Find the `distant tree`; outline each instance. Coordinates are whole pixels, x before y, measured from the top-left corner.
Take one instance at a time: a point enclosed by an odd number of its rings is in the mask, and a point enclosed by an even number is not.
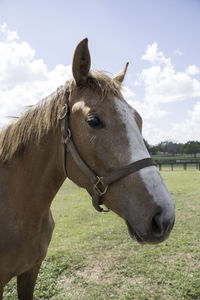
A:
[[[176,153],[183,154],[184,152],[184,145],[186,144],[180,143],[178,145],[178,152]]]
[[[153,155],[157,154],[159,150],[158,146],[151,146],[150,150],[150,154]]]
[[[196,141],[191,141],[187,142],[185,145],[184,143],[183,149],[184,153],[189,154],[193,154],[194,156],[194,158],[196,158],[196,154],[199,153],[200,153],[200,142]]]
[[[195,159],[197,153],[200,153],[200,142],[198,141],[190,141],[184,144],[182,143],[177,143],[170,141],[163,141],[156,145],[150,145],[145,139],[144,142],[150,154],[154,155],[158,153],[159,152],[161,152],[165,154],[167,153],[172,154],[174,155],[179,153],[181,154],[185,153],[194,155]]]
[[[163,141],[157,145],[159,146],[158,147],[159,151],[165,153],[163,154],[168,153],[170,152],[168,151],[172,148],[171,147],[172,142],[168,141]]]
[[[167,146],[167,151],[168,153],[175,154],[179,153],[180,145],[180,144],[172,142],[169,142]]]
[[[165,150],[165,142],[160,142],[157,146],[158,148],[159,153],[160,152],[165,152],[163,153],[167,152]]]
[[[162,142],[157,145],[160,152],[174,154],[172,155],[179,153],[181,145],[182,144],[171,142],[173,141],[164,141]]]
[[[180,144],[179,153],[182,154],[186,153],[186,149],[185,151],[186,147],[185,145],[187,144]]]
[[[150,152],[151,147],[149,143],[148,144],[147,140],[143,139],[144,141],[144,143],[148,151]]]

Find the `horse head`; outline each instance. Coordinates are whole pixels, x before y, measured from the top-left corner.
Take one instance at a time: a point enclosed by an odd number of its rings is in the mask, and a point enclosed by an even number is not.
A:
[[[70,111],[69,120],[69,124],[74,144],[80,156],[90,169],[102,178],[108,178],[110,174],[118,174],[119,170],[130,169],[129,166],[141,161],[146,161],[150,160],[150,156],[144,143],[142,135],[142,119],[138,112],[128,104],[122,95],[121,90],[121,86],[127,70],[128,62],[125,66],[124,69],[112,78],[101,72],[90,72],[90,66],[91,62],[87,39],[83,39],[78,45],[75,51],[72,65],[73,77],[70,88],[69,101],[69,107]],[[141,243],[159,243],[167,238],[173,226],[175,217],[174,204],[167,188],[162,178],[155,165],[149,163],[132,172],[128,172],[114,180],[108,186],[101,196],[101,200],[105,205],[108,208],[124,219],[126,223],[131,236]],[[86,188],[92,196],[94,187],[89,179],[73,158],[73,154],[67,152],[66,167],[69,178],[82,187]]]

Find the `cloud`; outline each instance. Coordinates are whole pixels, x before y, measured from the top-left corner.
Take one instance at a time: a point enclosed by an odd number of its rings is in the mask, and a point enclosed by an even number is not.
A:
[[[20,83],[29,82],[37,80],[46,80],[47,67],[43,60],[39,59],[34,59],[35,52],[27,42],[21,41],[18,36],[17,32],[8,30],[5,23],[0,27],[0,31],[2,38],[0,42],[0,88],[8,88]]]
[[[13,40],[17,40],[19,39],[18,34],[16,31],[12,31],[8,29],[7,25],[4,21],[2,25],[0,25],[0,35],[1,39],[7,42],[12,42]]]
[[[175,141],[178,139],[173,139],[169,132],[170,131],[162,130],[164,129],[160,126],[161,127],[155,126],[152,122],[146,121],[143,125],[143,135],[146,140],[152,145],[155,145],[162,141],[170,140],[171,141]]]
[[[59,86],[71,77],[71,66],[57,65],[54,69],[49,70],[43,59],[36,59],[35,56],[36,51],[26,42],[21,40],[20,39],[16,31],[12,31],[8,29],[6,24],[4,23],[0,27],[0,126],[2,126],[9,122],[7,116],[18,115],[24,110],[27,105],[34,104],[54,91]]]
[[[195,75],[200,74],[200,68],[199,68],[195,65],[191,65],[186,69],[186,73],[190,75]]]
[[[177,135],[179,139],[179,141],[186,142],[190,140],[200,140],[200,101],[199,101],[197,102],[196,102],[192,109],[187,112],[188,115],[186,119],[182,122],[174,124],[170,132],[173,139],[177,139]]]
[[[140,85],[140,88],[144,90],[144,95],[141,102],[137,100],[137,94],[133,97],[128,97],[128,102],[140,112],[144,120],[143,132],[144,136],[150,143],[155,144],[164,140],[170,140],[182,142],[195,139],[200,140],[200,80],[195,76],[200,74],[200,68],[195,65],[191,65],[186,68],[186,70],[181,72],[177,71],[170,57],[166,57],[163,52],[158,49],[158,43],[154,43],[151,45],[147,46],[146,53],[140,58],[151,64],[149,68],[142,69],[139,75],[135,85],[136,86]],[[187,107],[190,106],[191,108],[184,112],[181,103],[179,112],[173,110],[173,106],[171,104],[170,108],[163,109],[169,103],[181,102],[182,101],[188,102]],[[169,123],[167,117],[171,116],[174,120],[177,113],[180,115],[186,113],[186,118],[178,122]],[[192,108],[191,99],[197,100]],[[178,55],[183,54],[180,51]],[[126,95],[132,95],[130,93]]]
[[[161,127],[163,126],[158,126],[150,120],[146,119],[144,123],[143,129],[143,133],[144,137],[148,140],[150,144],[154,145],[159,143],[160,141],[164,141],[168,140],[169,141],[180,142],[184,143],[188,141],[195,140],[199,140],[200,142],[200,101],[198,101],[191,109],[187,111],[187,116],[182,122],[168,124],[168,129],[166,130]]]
[[[125,86],[123,86],[122,89],[122,93],[125,99],[128,99],[126,100],[131,99],[132,100],[136,95],[129,87]]]
[[[188,141],[195,140],[199,140],[200,142],[200,101],[198,101],[193,107],[192,109],[187,111],[187,116],[183,121],[176,123],[169,124],[168,129],[169,130],[164,130],[161,126],[157,126],[148,120],[144,123],[143,136],[152,144],[157,144],[161,141],[165,141],[165,140],[184,143]]]
[[[184,72],[177,71],[170,58],[166,57],[164,53],[158,49],[158,44],[154,43],[148,46],[141,60],[151,63],[150,67],[141,70],[136,82],[130,85],[145,92],[140,98],[143,100],[139,101],[139,94],[134,91],[129,87],[123,88],[123,94],[126,100],[140,113],[144,120],[143,133],[145,137],[150,143],[154,144],[166,139],[178,141],[184,141],[196,139],[200,140],[200,81],[197,76],[200,74],[200,68],[196,65],[189,65]],[[57,65],[50,71],[43,59],[35,59],[36,52],[29,43],[21,40],[16,31],[8,29],[7,25],[4,22],[0,27],[0,128],[10,121],[6,116],[17,116],[29,105],[34,104],[54,91],[67,80],[72,77],[71,70],[71,66]],[[164,130],[163,123],[169,115],[178,113],[169,109],[164,109],[166,103],[171,103],[179,101],[189,101],[193,98],[196,102],[187,112],[187,117],[180,122],[176,123],[168,124],[168,130]],[[180,108],[179,114],[181,114],[181,105]]]
[[[183,54],[183,52],[179,49],[178,49],[174,51],[174,55],[178,56],[182,56]]]
[[[158,51],[158,45],[155,41],[152,45],[148,45],[147,48],[146,52],[142,57],[143,60],[146,60],[152,63],[153,64],[160,64],[164,63],[166,65],[171,64],[171,62],[169,58],[165,58],[164,54],[160,51]]]
[[[162,103],[166,103],[178,101],[182,101],[189,98],[195,98],[200,97],[200,81],[190,75],[196,75],[199,71],[199,69],[196,65],[191,66],[184,72],[179,72],[175,71],[175,67],[172,63],[170,58],[166,58],[162,51],[158,51],[158,47],[157,43],[152,43],[154,44],[148,46],[146,52],[141,58],[150,62],[153,66],[147,69],[143,69],[139,77],[140,81],[144,84],[145,88],[145,99],[147,102]]]

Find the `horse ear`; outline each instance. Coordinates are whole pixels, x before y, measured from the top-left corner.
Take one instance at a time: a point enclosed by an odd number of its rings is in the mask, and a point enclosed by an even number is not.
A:
[[[85,38],[78,44],[75,50],[73,58],[72,69],[73,76],[75,80],[77,85],[81,85],[85,83],[87,79],[88,74],[90,69],[91,62],[90,57],[90,53],[88,47],[88,40],[89,39]]]
[[[127,62],[124,68],[118,73],[113,77],[113,79],[121,83],[122,83],[126,74],[127,69],[129,64],[129,62]]]

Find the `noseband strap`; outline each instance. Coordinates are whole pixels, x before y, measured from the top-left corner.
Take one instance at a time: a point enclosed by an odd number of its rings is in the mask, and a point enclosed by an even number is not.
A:
[[[90,182],[93,187],[91,195],[92,197],[92,202],[95,209],[100,212],[107,212],[110,210],[105,210],[99,205],[103,205],[103,196],[107,191],[109,186],[115,182],[121,179],[146,167],[152,166],[156,165],[155,161],[151,158],[146,158],[137,161],[113,171],[104,176],[100,176],[88,166],[86,162],[82,158],[79,153],[73,141],[70,128],[69,127],[69,120],[70,112],[68,103],[69,95],[69,90],[67,89],[64,96],[65,96],[66,102],[62,109],[60,114],[61,126],[62,137],[63,149],[63,163],[64,171],[67,178],[66,160],[67,152],[70,152],[73,158],[73,159],[80,169],[86,176]]]

